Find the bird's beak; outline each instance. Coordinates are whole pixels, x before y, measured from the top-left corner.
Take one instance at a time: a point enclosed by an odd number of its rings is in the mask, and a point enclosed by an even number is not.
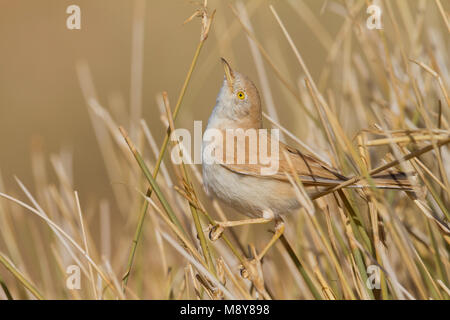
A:
[[[223,64],[225,74],[227,81],[228,86],[230,90],[230,92],[233,92],[233,88],[234,78],[233,71],[227,61],[223,58],[221,58],[221,60]]]

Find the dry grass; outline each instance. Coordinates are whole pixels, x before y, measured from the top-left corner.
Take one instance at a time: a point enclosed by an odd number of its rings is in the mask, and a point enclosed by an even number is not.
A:
[[[244,227],[226,231],[221,239],[210,242],[207,227],[215,220],[226,220],[228,208],[203,194],[200,168],[194,165],[175,165],[170,161],[171,143],[168,135],[177,127],[179,110],[192,108],[182,102],[189,93],[189,83],[197,65],[216,59],[201,52],[215,26],[213,9],[201,7],[191,19],[200,18],[200,39],[180,93],[169,98],[176,102],[172,111],[167,92],[157,97],[154,112],[160,111],[161,128],[150,128],[141,116],[143,28],[141,12],[146,2],[137,1],[133,34],[133,68],[130,110],[120,110],[131,123],[124,123],[99,102],[87,62],[77,64],[78,76],[110,181],[123,181],[124,185],[112,184],[115,200],[99,199],[95,205],[85,204],[74,189],[71,154],[63,153],[49,157],[56,178],[51,179],[45,170],[45,155],[37,147],[32,161],[36,184],[34,195],[16,178],[21,194],[10,194],[0,178],[0,299],[221,299],[449,299],[450,197],[449,102],[448,17],[441,1],[418,1],[412,6],[410,1],[382,1],[384,30],[368,30],[365,26],[367,1],[325,1],[323,10],[330,10],[342,15],[342,25],[334,38],[322,27],[320,13],[311,11],[307,2],[287,1],[306,24],[327,55],[320,76],[314,80],[302,56],[301,48],[290,36],[295,32],[277,11],[277,3],[270,9],[295,58],[290,62],[298,77],[298,85],[291,83],[283,71],[283,55],[272,55],[258,39],[262,36],[250,25],[255,3],[245,6],[239,2],[229,7],[235,18],[223,45],[241,31],[247,35],[268,112],[268,125],[281,128],[286,140],[301,150],[315,154],[357,181],[363,179],[371,182],[370,175],[396,168],[417,173],[417,196],[368,188],[359,191],[345,188],[350,182],[329,189],[306,192],[296,176],[289,177],[304,208],[286,218],[287,232],[259,265],[248,262],[270,237],[266,227]],[[280,123],[268,76],[273,76],[303,117],[296,120],[310,133],[297,137]],[[79,265],[81,272],[81,290],[68,290],[66,284],[68,265]],[[367,287],[374,266],[380,270],[379,288]],[[112,226],[114,207],[125,224]],[[166,134],[161,146],[153,137],[158,129]],[[98,230],[90,226],[93,218],[101,221]]]

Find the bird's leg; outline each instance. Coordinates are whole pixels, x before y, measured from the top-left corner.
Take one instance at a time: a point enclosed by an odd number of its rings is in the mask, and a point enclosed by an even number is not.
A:
[[[222,234],[225,228],[253,224],[261,224],[271,222],[274,218],[274,214],[270,211],[263,211],[263,217],[259,218],[241,220],[229,221],[218,221],[215,225],[211,227],[209,235],[210,240],[213,241],[217,240]]]
[[[281,218],[279,218],[275,220],[275,232],[270,241],[258,255],[257,258],[260,262],[261,261],[263,257],[267,252],[275,243],[281,236],[284,232],[285,228],[285,224]]]
[[[260,218],[257,218],[253,219],[248,219],[242,220],[228,221],[218,222],[216,223],[224,228],[228,227],[232,227],[244,225],[253,224],[258,224],[267,223],[271,221],[272,221],[272,219]]]
[[[264,248],[258,255],[256,253],[254,249],[253,256],[254,258],[250,260],[245,262],[241,267],[241,277],[252,280],[255,285],[260,282],[254,280],[262,279],[261,265],[261,261],[264,256],[268,251],[281,236],[284,233],[285,227],[283,220],[278,216],[275,220],[275,232],[268,244]]]

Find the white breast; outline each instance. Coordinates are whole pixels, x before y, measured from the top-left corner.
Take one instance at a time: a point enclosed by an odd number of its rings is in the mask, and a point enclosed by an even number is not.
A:
[[[272,212],[276,215],[283,215],[299,207],[299,203],[296,199],[292,186],[288,183],[238,174],[230,171],[219,164],[203,164],[203,177],[205,188],[209,194],[217,197],[243,214],[253,217],[261,217],[264,211],[268,210]]]

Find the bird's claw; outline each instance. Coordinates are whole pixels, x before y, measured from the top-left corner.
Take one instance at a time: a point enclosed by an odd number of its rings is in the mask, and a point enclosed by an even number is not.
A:
[[[211,226],[209,234],[209,237],[211,241],[215,241],[221,237],[223,233],[224,229],[224,227],[219,224],[214,225],[216,226]]]
[[[264,283],[264,281],[262,273],[261,261],[256,258],[252,258],[254,259],[248,260],[243,264],[245,265],[240,265],[240,274],[242,278],[249,280],[253,283],[257,290],[262,293],[265,292]]]
[[[243,279],[248,279],[249,277],[249,271],[242,265],[240,265],[240,274]]]

